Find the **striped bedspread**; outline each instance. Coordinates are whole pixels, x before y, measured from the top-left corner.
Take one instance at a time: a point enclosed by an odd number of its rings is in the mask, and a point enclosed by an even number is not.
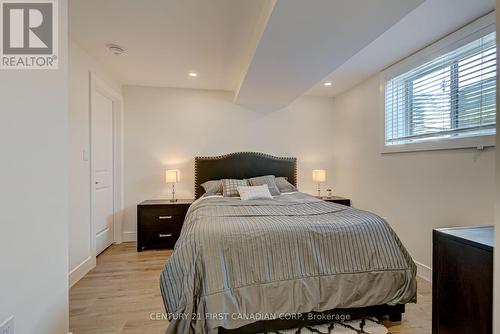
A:
[[[260,320],[268,320],[306,312],[412,302],[416,297],[416,266],[394,232],[386,222],[375,214],[319,200],[302,192],[277,196],[272,200],[242,201],[238,198],[207,197],[196,201],[189,210],[178,242],[161,275],[161,290],[170,321],[167,333],[217,333],[218,327],[233,329]]]

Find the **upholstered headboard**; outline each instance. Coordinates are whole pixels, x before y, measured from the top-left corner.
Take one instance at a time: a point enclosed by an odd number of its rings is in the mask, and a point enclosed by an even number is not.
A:
[[[195,172],[195,197],[196,199],[203,195],[204,191],[200,184],[210,180],[217,180],[226,178],[241,179],[267,175],[274,175],[277,177],[287,177],[289,182],[296,186],[297,184],[297,159],[292,157],[277,157],[263,153],[251,152],[239,152],[220,156],[206,157],[195,157],[195,164],[194,168]]]

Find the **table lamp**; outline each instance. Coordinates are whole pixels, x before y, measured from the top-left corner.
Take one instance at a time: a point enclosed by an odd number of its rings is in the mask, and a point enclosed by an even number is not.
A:
[[[177,202],[177,200],[175,197],[175,183],[179,182],[179,171],[177,170],[166,170],[165,175],[165,180],[167,184],[170,183],[172,184],[172,199],[169,200],[172,202]]]
[[[326,170],[323,170],[317,169],[312,171],[312,175],[313,181],[318,183],[318,197],[321,197],[321,193],[320,186],[321,183],[326,181]]]

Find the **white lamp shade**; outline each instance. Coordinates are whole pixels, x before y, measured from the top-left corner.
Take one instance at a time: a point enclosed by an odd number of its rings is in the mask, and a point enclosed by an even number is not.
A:
[[[179,182],[179,171],[177,170],[166,170],[165,175],[165,179],[166,183],[175,183]]]
[[[314,182],[325,182],[326,180],[326,170],[321,170],[317,169],[319,170],[313,170],[312,173],[312,177]]]

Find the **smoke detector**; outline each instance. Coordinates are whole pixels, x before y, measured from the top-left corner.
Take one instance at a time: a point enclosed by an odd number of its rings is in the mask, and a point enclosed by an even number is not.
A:
[[[114,44],[107,44],[106,46],[110,52],[117,56],[121,55],[126,52],[125,51],[123,48],[118,45]]]

